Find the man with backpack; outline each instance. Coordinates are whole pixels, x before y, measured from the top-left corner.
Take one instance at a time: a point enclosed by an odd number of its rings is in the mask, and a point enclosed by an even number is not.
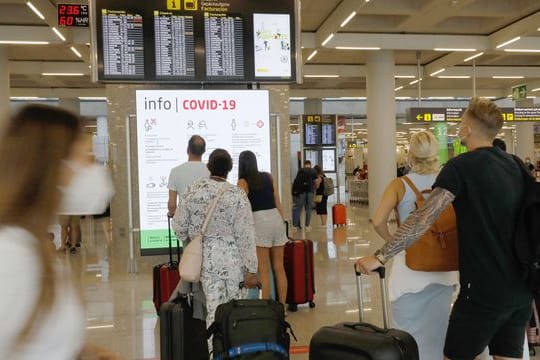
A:
[[[523,220],[524,199],[531,189],[530,180],[522,169],[522,164],[499,148],[492,146],[492,142],[503,125],[502,111],[490,100],[474,98],[463,115],[458,135],[462,142],[470,151],[450,160],[442,170],[433,186],[432,194],[422,207],[409,216],[389,242],[372,255],[361,259],[356,263],[363,273],[370,273],[383,265],[396,254],[409,247],[429,229],[447,206],[453,203],[457,217],[459,246],[460,293],[452,309],[444,350],[445,358],[453,360],[473,360],[487,345],[495,359],[522,359],[525,330],[530,317],[532,297],[531,284],[527,282],[522,260],[517,249],[534,238],[525,236],[518,236],[520,228],[528,226]]]
[[[302,208],[305,208],[305,228],[308,232],[310,229],[311,215],[313,210],[314,200],[314,182],[317,177],[317,173],[311,166],[311,161],[305,160],[303,168],[299,170],[293,183],[292,191],[293,199],[293,226],[298,229],[301,229],[300,219]]]

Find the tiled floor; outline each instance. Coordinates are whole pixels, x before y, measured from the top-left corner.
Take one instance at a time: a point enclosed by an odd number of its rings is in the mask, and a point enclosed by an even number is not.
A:
[[[159,359],[159,326],[152,302],[152,280],[150,270],[146,267],[137,274],[128,274],[125,259],[116,259],[107,245],[106,237],[101,224],[85,221],[83,225],[83,247],[77,255],[65,255],[65,261],[70,263],[75,276],[79,277],[81,286],[87,305],[88,341],[117,351],[128,359]],[[348,227],[336,229],[320,227],[318,218],[313,220],[311,232],[305,234],[293,233],[292,237],[313,239],[315,248],[316,307],[311,309],[307,306],[300,306],[298,312],[290,314],[288,320],[293,327],[299,342],[291,344],[301,351],[303,346],[307,346],[312,335],[320,326],[346,321],[357,321],[358,317],[356,282],[352,264],[356,258],[373,252],[383,242],[371,231],[366,208],[348,208],[349,223]],[[382,325],[380,296],[378,282],[375,277],[371,277],[363,284],[366,320],[376,324]],[[296,360],[309,359],[306,353],[291,356]]]

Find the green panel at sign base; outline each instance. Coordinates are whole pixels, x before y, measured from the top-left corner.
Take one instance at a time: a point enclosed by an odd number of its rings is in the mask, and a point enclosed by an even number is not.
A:
[[[434,133],[437,139],[439,146],[439,160],[440,164],[445,165],[449,158],[448,149],[448,125],[445,123],[437,123],[434,127]]]
[[[140,241],[141,249],[155,249],[168,248],[169,244],[168,229],[159,229],[157,230],[144,230],[140,232]],[[176,241],[177,239],[174,233],[171,233],[172,237],[172,246],[176,248]]]

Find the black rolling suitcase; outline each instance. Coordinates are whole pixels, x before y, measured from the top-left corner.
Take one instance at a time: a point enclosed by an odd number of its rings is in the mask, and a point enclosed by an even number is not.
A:
[[[383,307],[384,329],[364,322],[363,307],[362,286],[360,273],[356,270],[360,323],[341,323],[334,326],[326,326],[318,330],[314,335],[310,344],[310,360],[411,360],[419,360],[418,348],[415,340],[411,335],[403,331],[388,328],[388,314],[385,275],[385,268],[379,268]]]
[[[160,309],[160,330],[161,360],[208,360],[209,356],[205,321],[194,319],[189,297],[186,295],[181,295],[173,301],[164,303]]]

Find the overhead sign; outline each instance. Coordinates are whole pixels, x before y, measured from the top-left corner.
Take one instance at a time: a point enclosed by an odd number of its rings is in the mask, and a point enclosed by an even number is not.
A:
[[[233,159],[233,168],[227,180],[236,185],[238,173],[238,157],[243,150],[250,150],[256,154],[260,171],[271,171],[271,156],[269,110],[269,95],[267,91],[242,91],[142,90],[136,92],[138,160],[140,217],[140,247],[142,255],[151,255],[165,252],[168,247],[167,219],[168,179],[171,169],[188,160],[186,150],[190,137],[196,134],[201,136],[206,140],[207,150],[202,161],[206,162],[211,152],[218,148],[226,149]]]
[[[304,133],[304,146],[308,147],[315,146],[336,146],[336,115],[321,114],[323,115],[303,115]]]
[[[89,27],[89,9],[88,5],[76,4],[57,4],[57,11],[58,25],[62,27]]]
[[[431,108],[428,107],[424,108],[409,108],[409,122],[431,123],[436,122],[460,122],[462,113],[467,109],[465,108],[454,107],[450,108]],[[536,122],[540,121],[540,108],[501,108],[504,121],[511,122]]]
[[[527,89],[526,85],[520,85],[512,87],[512,99],[515,101],[519,100],[523,100],[527,98]]]

